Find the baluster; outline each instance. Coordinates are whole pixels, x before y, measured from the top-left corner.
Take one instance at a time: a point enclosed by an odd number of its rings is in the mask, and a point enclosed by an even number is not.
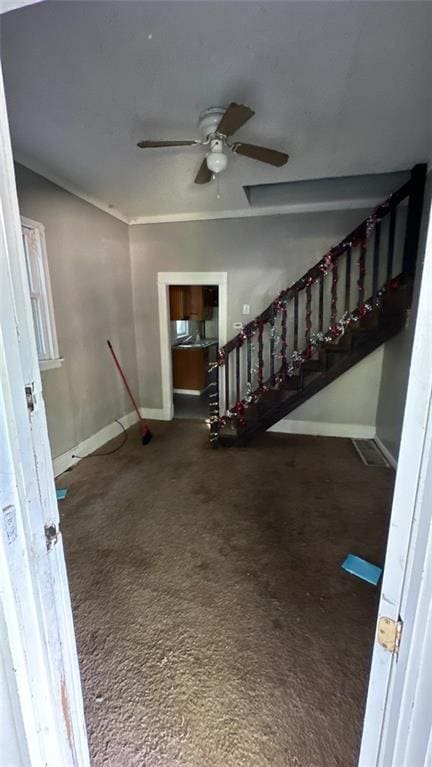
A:
[[[294,350],[298,350],[298,312],[299,306],[298,291],[296,288],[294,296],[294,340],[293,338],[294,344]]]
[[[346,251],[346,261],[345,284],[345,312],[349,312],[350,308],[350,302],[351,280],[351,262],[352,248],[350,244]]]
[[[305,316],[305,333],[306,349],[310,351],[311,334],[312,322],[312,295],[311,286],[309,283],[306,288],[306,293]]]
[[[387,259],[387,264],[386,283],[388,287],[392,278],[393,268],[394,247],[395,239],[396,224],[397,214],[397,207],[392,207],[390,215],[389,230],[388,246]]]
[[[282,308],[281,331],[281,342],[282,370],[282,374],[285,379],[287,367],[287,303],[285,299]]]
[[[230,409],[230,387],[229,364],[229,352],[225,358],[225,410],[227,413]]]
[[[210,381],[209,390],[209,406],[210,428],[210,439],[213,447],[217,447],[219,431],[219,366],[217,363],[213,363],[209,377]]]
[[[236,402],[240,402],[240,345],[238,344],[235,349],[235,368],[236,390]]]
[[[358,288],[358,306],[360,306],[364,303],[365,285],[366,265],[367,243],[366,234],[364,230],[360,246],[360,252],[358,261],[359,271],[359,277],[357,282]]]
[[[271,385],[274,386],[275,384],[275,361],[274,357],[275,353],[275,309],[273,306],[270,321],[270,346],[269,344],[270,352],[270,375]]]
[[[247,346],[246,347],[246,353],[247,375],[247,382],[250,388],[252,385],[252,340],[249,334],[246,341]]]
[[[337,295],[338,273],[338,263],[336,260],[332,268],[331,298],[331,311],[330,324],[332,328],[337,322]]]
[[[264,381],[264,369],[263,346],[263,322],[259,320],[258,331],[258,385],[259,389],[262,389]]]
[[[372,288],[372,297],[375,301],[377,294],[378,289],[379,269],[380,247],[380,237],[381,225],[379,221],[377,221],[375,229],[374,249],[373,258]]]
[[[319,319],[318,323],[319,327],[319,331],[322,332],[324,323],[324,276],[325,275],[321,274],[319,284]]]

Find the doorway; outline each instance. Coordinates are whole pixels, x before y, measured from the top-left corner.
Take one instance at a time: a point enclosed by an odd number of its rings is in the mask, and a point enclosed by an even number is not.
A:
[[[204,419],[208,417],[208,366],[216,355],[218,347],[223,346],[227,339],[227,273],[203,272],[158,273],[159,315],[161,356],[163,411],[166,421],[175,418],[193,418]]]
[[[173,385],[174,418],[191,418],[204,419],[208,416],[209,408],[210,366],[216,360],[218,345],[218,287],[201,285],[170,285],[169,291]]]

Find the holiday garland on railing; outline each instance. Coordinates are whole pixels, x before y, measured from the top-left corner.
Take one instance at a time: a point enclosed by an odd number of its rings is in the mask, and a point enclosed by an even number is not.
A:
[[[370,303],[364,302],[367,242],[376,226],[410,190],[407,184],[379,207],[358,227],[346,238],[327,252],[322,259],[294,284],[281,292],[260,316],[246,325],[240,333],[218,351],[216,362],[209,367],[210,372],[224,365],[230,352],[241,347],[247,340],[249,354],[252,348],[251,340],[258,332],[258,362],[254,369],[259,386],[254,390],[251,381],[247,382],[245,397],[237,401],[223,416],[219,415],[218,393],[210,393],[211,409],[210,422],[214,432],[212,439],[217,440],[217,430],[231,419],[237,418],[239,426],[245,425],[244,409],[259,399],[262,394],[285,380],[287,376],[292,376],[305,361],[309,359],[320,345],[336,340],[344,334],[348,328],[370,312],[375,306],[379,305],[386,290],[397,287],[397,280],[393,280],[378,292],[376,299]],[[361,246],[358,259],[359,275],[357,283],[358,289],[358,307],[351,312],[347,311],[337,320],[337,301],[338,261],[341,256],[352,251],[355,246]],[[290,300],[297,297],[302,289],[306,289],[305,330],[306,347],[301,351],[295,350],[287,359],[287,305]],[[321,332],[312,333],[312,286],[323,280],[332,269],[330,313],[330,325],[325,333]],[[277,356],[283,360],[279,372],[273,375],[264,383],[263,339],[263,329],[267,323],[272,323],[271,334],[273,349],[275,344],[281,342],[281,355],[273,351],[273,356]],[[281,338],[275,338],[274,319],[281,310]]]
[[[331,325],[326,332],[310,333],[307,345],[301,352],[294,350],[288,359],[284,357],[281,368],[275,376],[275,384],[283,383],[287,377],[295,374],[302,364],[311,358],[316,350],[325,343],[330,343],[342,337],[351,326],[358,322],[375,308],[381,304],[383,297],[389,289],[394,291],[399,285],[399,279],[395,278],[387,286],[380,289],[375,300],[369,303],[363,303],[351,312],[345,311],[341,318]],[[275,386],[270,385],[271,381],[263,382],[263,368],[261,364],[258,376],[259,385],[254,391],[248,382],[245,398],[238,400],[233,407],[222,416],[215,412],[209,420],[217,422],[220,427],[224,425],[233,418],[237,418],[240,427],[245,424],[244,415],[246,407],[257,402],[264,393]],[[219,360],[209,368],[213,370],[222,364]],[[284,324],[282,330],[282,349],[286,342],[284,338]],[[286,321],[283,311],[282,322]],[[218,394],[209,396],[216,398]]]

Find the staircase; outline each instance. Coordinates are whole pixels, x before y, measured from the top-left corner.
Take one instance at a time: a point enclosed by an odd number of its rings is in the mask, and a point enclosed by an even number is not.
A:
[[[219,350],[217,360],[210,371],[210,437],[213,446],[244,445],[284,417],[401,330],[405,325],[411,302],[417,255],[426,171],[426,164],[414,166],[409,180],[336,246],[330,249],[319,262],[291,286],[281,292],[262,314],[246,325],[241,332]]]

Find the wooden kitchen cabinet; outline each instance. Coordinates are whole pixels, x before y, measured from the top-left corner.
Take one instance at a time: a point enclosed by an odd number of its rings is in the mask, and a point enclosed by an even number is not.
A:
[[[207,298],[207,292],[204,286],[188,286],[189,294],[188,318],[192,320],[204,320],[211,319],[212,315],[212,308],[206,300]]]
[[[188,319],[187,313],[189,305],[187,289],[187,286],[169,286],[170,312],[170,320],[183,320]]]
[[[173,383],[174,389],[182,389],[201,392],[207,387],[208,379],[209,349],[195,348],[173,348],[172,352],[173,370]]]
[[[183,286],[170,286],[169,290],[170,302],[170,316],[171,320],[185,320],[185,319],[201,321],[211,319],[213,312],[213,295],[206,287],[200,286]]]

